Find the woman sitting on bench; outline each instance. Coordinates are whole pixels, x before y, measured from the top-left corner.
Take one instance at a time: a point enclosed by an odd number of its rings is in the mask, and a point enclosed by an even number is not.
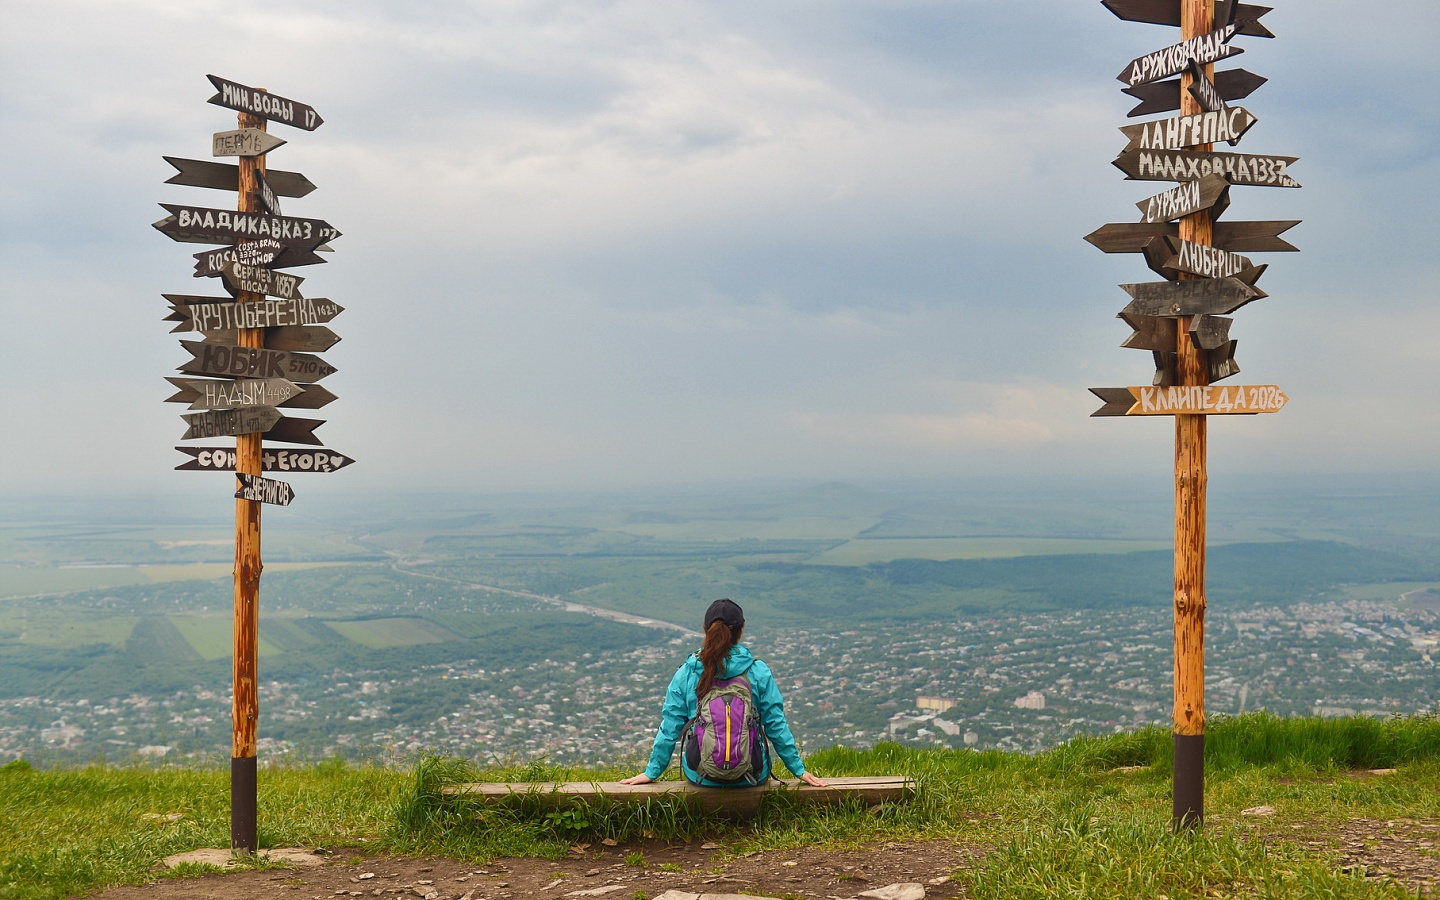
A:
[[[745,623],[742,608],[727,598],[713,602],[704,615],[704,645],[681,664],[665,692],[661,720],[645,772],[622,781],[625,785],[654,782],[668,766],[677,741],[681,743],[681,771],[688,782],[704,786],[739,787],[760,785],[771,777],[771,762],[766,739],[789,770],[807,784],[826,788],[829,783],[806,771],[784,714],[783,700],[768,666],[740,643]]]

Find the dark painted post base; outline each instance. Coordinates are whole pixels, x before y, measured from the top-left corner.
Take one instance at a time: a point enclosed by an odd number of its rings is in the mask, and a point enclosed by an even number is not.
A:
[[[1173,792],[1173,811],[1172,826],[1174,830],[1197,829],[1203,826],[1204,786],[1204,735],[1186,735],[1174,734]]]
[[[257,849],[257,757],[232,758],[231,773],[231,841],[232,851],[241,855],[254,855]]]

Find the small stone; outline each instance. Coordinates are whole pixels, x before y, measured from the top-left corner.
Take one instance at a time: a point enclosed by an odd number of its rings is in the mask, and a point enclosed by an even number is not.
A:
[[[616,840],[609,838],[603,838],[600,842],[603,846],[613,847],[618,845],[618,842]]]
[[[931,886],[936,886],[944,884],[950,880],[949,876],[940,876],[930,879],[925,883]]]
[[[706,842],[702,843],[700,849],[705,850],[715,850],[720,848],[720,844],[713,842]]]
[[[859,897],[873,898],[873,900],[924,900],[926,894],[924,885],[914,882],[894,883],[883,887],[859,893]]]
[[[423,880],[418,880],[414,883],[421,885],[430,885],[434,883],[434,879],[425,879]]]
[[[358,877],[359,880],[365,880],[372,879],[376,877],[376,873],[372,872],[364,872],[366,873],[361,873]]]
[[[794,860],[789,860],[782,862],[782,866],[787,867],[794,867],[798,866],[798,862]]]
[[[1252,817],[1270,816],[1274,815],[1276,811],[1273,806],[1263,805],[1245,809],[1241,811],[1241,816]]]

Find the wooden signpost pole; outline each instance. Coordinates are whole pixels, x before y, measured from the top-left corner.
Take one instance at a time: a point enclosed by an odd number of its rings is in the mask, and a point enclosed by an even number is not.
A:
[[[1175,504],[1173,730],[1174,752],[1172,799],[1172,824],[1176,829],[1200,827],[1203,823],[1205,705],[1204,700],[1204,647],[1207,459],[1207,415],[1180,415],[1175,417]],[[1208,352],[1198,348],[1190,336],[1190,317],[1181,317],[1177,325],[1176,384],[1184,386],[1209,384]],[[1215,0],[1181,0],[1182,41],[1208,34],[1214,29]],[[1213,219],[1210,209],[1202,209],[1179,220],[1179,239],[1207,246],[1213,245]],[[1189,70],[1181,74],[1180,115],[1194,115],[1203,111],[1189,90],[1195,76]],[[1206,77],[1214,79],[1214,63],[1203,66]],[[1205,143],[1194,148],[1195,152],[1210,152],[1214,146]],[[1181,273],[1180,279],[1197,277]]]
[[[234,644],[231,791],[231,845],[234,852],[252,856],[257,848],[257,810],[258,644],[259,584],[263,566],[261,560],[261,502],[236,496],[234,591]],[[243,213],[260,211],[258,172],[265,170],[265,156],[239,157],[238,208]],[[262,433],[237,435],[235,472],[260,477]],[[238,328],[235,345],[250,348],[263,348],[264,330],[259,328]],[[266,129],[266,119],[242,111],[238,116],[239,128]],[[264,295],[241,290],[236,300],[241,303],[264,301]]]

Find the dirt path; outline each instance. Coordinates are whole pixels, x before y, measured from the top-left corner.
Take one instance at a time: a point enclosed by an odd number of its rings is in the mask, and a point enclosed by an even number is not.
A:
[[[922,884],[928,900],[948,900],[960,894],[960,885],[948,877],[971,862],[982,851],[947,842],[886,843],[851,852],[828,850],[767,851],[719,862],[720,846],[697,842],[689,844],[648,843],[619,847],[577,845],[566,860],[502,859],[481,867],[446,858],[414,859],[362,856],[363,851],[337,850],[319,864],[281,870],[243,871],[192,878],[160,880],[147,885],[114,888],[94,896],[108,900],[322,900],[339,896],[431,900],[504,900],[527,897],[549,900],[650,900],[670,889],[698,894],[752,894],[796,900],[857,897],[860,893],[902,882]]]

